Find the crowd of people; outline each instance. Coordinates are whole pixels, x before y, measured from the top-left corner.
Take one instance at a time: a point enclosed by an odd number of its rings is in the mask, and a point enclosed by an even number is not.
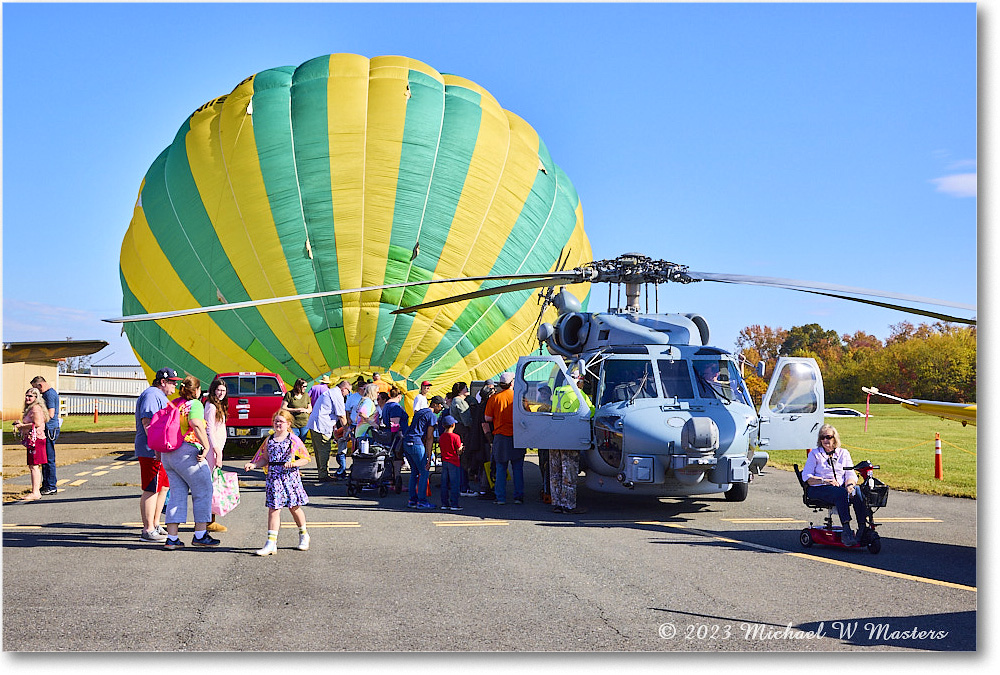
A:
[[[434,384],[424,380],[414,398],[412,420],[403,405],[404,392],[374,372],[372,379],[341,380],[332,386],[328,375],[307,390],[304,378],[296,380],[272,419],[273,431],[265,438],[244,471],[265,470],[265,504],[268,510],[266,544],[255,553],[262,556],[276,553],[280,511],[287,507],[299,529],[299,551],[310,548],[303,506],[309,502],[300,469],[314,459],[320,485],[347,477],[347,456],[354,446],[376,430],[395,439],[394,476],[400,476],[404,462],[409,466],[408,508],[462,511],[459,497],[475,497],[502,505],[524,503],[524,449],[513,446],[513,373],[503,372],[497,380],[488,379],[474,397],[467,382],[455,382],[444,396],[430,394]],[[195,376],[180,377],[172,368],[161,368],[136,401],[134,451],[140,467],[141,541],[161,543],[166,551],[185,547],[178,535],[179,526],[187,521],[189,498],[194,529],[193,547],[215,547],[221,542],[210,533],[227,531],[213,512],[213,474],[222,464],[229,404],[226,382],[217,378],[210,383],[203,404],[201,382]],[[55,442],[59,432],[59,394],[39,375],[25,395],[24,413],[13,425],[26,448],[32,488],[26,502],[56,493]],[[579,467],[578,456],[564,465],[551,459],[560,453],[539,451],[543,486],[539,497],[559,512],[580,513],[575,504],[575,485]],[[148,436],[154,418],[167,416],[175,408],[182,444],[168,451],[153,450]],[[441,466],[440,506],[431,502],[429,477],[433,466]],[[513,489],[508,495],[508,474],[513,480]],[[331,472],[331,454],[337,463]],[[304,442],[311,441],[312,456]]]

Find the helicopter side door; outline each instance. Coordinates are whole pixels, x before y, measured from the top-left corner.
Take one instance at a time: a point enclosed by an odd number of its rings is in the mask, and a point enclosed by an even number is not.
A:
[[[781,357],[778,361],[759,410],[759,444],[761,450],[809,449],[815,446],[819,429],[824,422],[824,390],[822,376],[815,360],[811,358],[791,357]]]
[[[589,401],[580,392],[573,377],[568,375],[562,358],[557,356],[528,356],[519,358],[514,381],[513,412],[515,447],[569,450],[587,450],[591,444],[591,410]],[[566,405],[566,397],[577,399],[578,405]],[[573,408],[573,412],[559,412],[568,408]]]

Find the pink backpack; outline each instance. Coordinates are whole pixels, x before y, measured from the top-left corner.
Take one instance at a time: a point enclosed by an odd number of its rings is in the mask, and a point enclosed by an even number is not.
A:
[[[175,405],[177,399],[166,407],[154,413],[147,431],[147,443],[151,450],[162,452],[172,452],[181,446],[184,442],[181,427],[181,417],[180,404]]]

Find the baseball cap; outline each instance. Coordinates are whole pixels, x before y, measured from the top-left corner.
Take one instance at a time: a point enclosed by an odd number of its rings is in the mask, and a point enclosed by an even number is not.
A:
[[[514,377],[514,373],[507,371],[509,372],[504,372],[500,374],[499,380],[501,384],[509,384],[513,382]]]
[[[428,381],[423,381],[421,384],[421,386],[432,386],[432,383]]]
[[[172,381],[180,381],[184,378],[178,376],[175,370],[168,368],[164,368],[157,371],[154,381],[161,381],[165,380]]]
[[[455,425],[456,421],[454,417],[450,415],[446,415],[443,419],[443,422],[445,426]]]
[[[443,406],[445,402],[442,396],[436,395],[430,399],[429,403],[430,405],[439,404]]]

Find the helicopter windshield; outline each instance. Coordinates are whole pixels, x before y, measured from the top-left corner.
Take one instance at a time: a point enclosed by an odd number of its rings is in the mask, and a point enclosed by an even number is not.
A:
[[[660,377],[660,381],[665,397],[672,397],[680,399],[693,399],[694,395],[688,367],[688,362],[683,360],[675,360],[671,361],[657,360]]]
[[[735,363],[725,359],[711,359],[694,361],[696,379],[698,383],[700,397],[712,398],[726,402],[736,401],[751,406],[750,398],[744,382]]]
[[[609,359],[604,362],[603,371],[603,387],[599,406],[616,402],[630,402],[638,398],[657,398],[657,393],[651,361],[646,360],[628,359]]]

